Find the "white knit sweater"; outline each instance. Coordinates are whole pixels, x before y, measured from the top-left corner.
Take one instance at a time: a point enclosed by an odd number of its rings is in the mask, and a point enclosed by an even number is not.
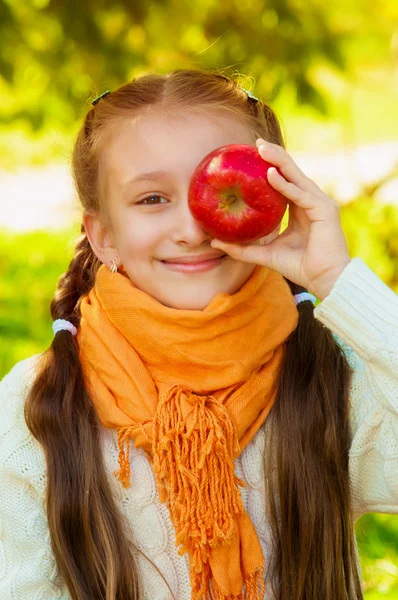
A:
[[[350,477],[356,518],[366,512],[398,513],[398,297],[358,258],[354,258],[344,270],[329,295],[315,308],[315,317],[332,330],[337,341],[341,344],[354,371],[350,400],[350,420],[352,435],[350,454]],[[40,446],[27,429],[23,414],[24,399],[35,372],[36,356],[17,364],[0,384],[0,600],[71,600],[59,573],[51,549],[44,504],[46,479],[45,459]],[[157,565],[178,600],[190,600],[189,568],[186,555],[179,557],[175,543],[175,536],[166,505],[160,503],[151,466],[142,450],[131,448],[131,488],[124,489],[112,473],[119,466],[116,431],[103,429],[103,450],[107,469],[114,493],[125,517],[127,529],[137,547]],[[261,466],[267,428],[267,421],[235,462],[237,475],[247,482],[247,487],[241,489],[244,505],[256,527],[266,560],[270,550],[269,530],[264,503],[264,484]],[[161,578],[146,559],[138,555],[137,559],[143,583],[145,600],[169,600],[172,596]],[[266,599],[272,598],[267,586]]]

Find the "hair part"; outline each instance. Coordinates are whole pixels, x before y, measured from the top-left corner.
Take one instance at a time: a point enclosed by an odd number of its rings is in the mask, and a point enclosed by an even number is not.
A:
[[[305,302],[298,305],[299,324],[286,343],[286,354],[277,398],[268,418],[272,424],[272,434],[264,456],[264,464],[273,540],[273,560],[268,569],[276,600],[362,600],[350,501],[348,462],[349,435],[348,408],[350,369],[343,352],[327,329],[314,318],[312,304]],[[104,467],[100,438],[101,425],[85,385],[76,339],[62,330],[55,336],[49,349],[43,354],[41,366],[26,402],[25,415],[27,426],[44,449],[47,469],[47,515],[52,546],[58,567],[73,600],[138,600],[143,598],[133,543],[128,537]],[[280,125],[272,109],[263,102],[252,103],[236,81],[217,73],[194,70],[176,70],[164,75],[145,75],[122,86],[105,97],[88,111],[75,142],[72,163],[74,180],[83,211],[104,211],[100,190],[101,156],[114,124],[119,120],[139,118],[147,110],[160,110],[173,112],[192,111],[207,116],[219,113],[242,122],[254,136],[284,146]],[[82,234],[68,269],[60,279],[51,307],[52,319],[64,318],[79,326],[81,300],[93,286],[99,265],[82,227]],[[300,287],[288,281],[293,293],[300,291]]]

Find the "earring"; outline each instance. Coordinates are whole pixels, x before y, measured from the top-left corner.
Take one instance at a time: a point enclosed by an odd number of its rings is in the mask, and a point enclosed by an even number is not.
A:
[[[111,260],[110,271],[113,273],[117,273],[117,265],[115,259],[113,259]]]

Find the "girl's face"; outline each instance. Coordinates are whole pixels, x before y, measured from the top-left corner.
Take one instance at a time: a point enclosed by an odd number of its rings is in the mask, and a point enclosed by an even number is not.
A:
[[[255,141],[241,124],[228,117],[206,117],[199,115],[169,116],[152,110],[141,114],[140,119],[125,121],[115,127],[105,150],[100,167],[106,215],[105,221],[98,215],[84,214],[86,231],[94,251],[101,261],[109,266],[112,259],[123,268],[136,287],[149,294],[165,306],[180,309],[203,310],[218,293],[235,294],[254,271],[255,265],[240,262],[225,256],[217,266],[202,272],[184,272],[171,269],[162,261],[210,253],[216,257],[222,253],[209,245],[213,237],[196,222],[188,208],[188,188],[193,171],[206,154],[221,146],[229,144],[246,144],[255,145]],[[269,241],[278,234],[279,229],[263,240]]]

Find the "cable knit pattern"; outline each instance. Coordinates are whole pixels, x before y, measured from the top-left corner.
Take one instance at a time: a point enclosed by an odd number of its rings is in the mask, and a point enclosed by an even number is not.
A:
[[[328,297],[315,308],[315,317],[332,330],[354,370],[350,399],[350,418],[352,437],[350,456],[350,480],[353,494],[355,518],[368,511],[398,513],[398,299],[358,257],[345,268]],[[34,376],[37,357],[32,357],[17,364],[0,385],[0,600],[71,600],[67,590],[60,577],[51,548],[45,512],[45,460],[40,446],[27,429],[23,414],[24,399]],[[151,465],[142,450],[131,447],[131,487],[126,490],[112,474],[119,463],[116,431],[103,429],[102,441],[106,467],[113,491],[126,520],[126,530],[139,551],[136,556],[144,588],[144,600],[168,600],[172,598],[169,587],[177,600],[191,600],[187,556],[180,556],[175,545],[175,536],[166,505],[160,503]],[[262,465],[269,420],[263,426],[235,462],[237,475],[248,484],[241,492],[244,505],[256,528],[267,564],[271,551],[270,532],[266,514],[264,483]],[[265,600],[272,600],[271,591],[267,586]],[[162,575],[155,570],[150,561],[154,563]]]

